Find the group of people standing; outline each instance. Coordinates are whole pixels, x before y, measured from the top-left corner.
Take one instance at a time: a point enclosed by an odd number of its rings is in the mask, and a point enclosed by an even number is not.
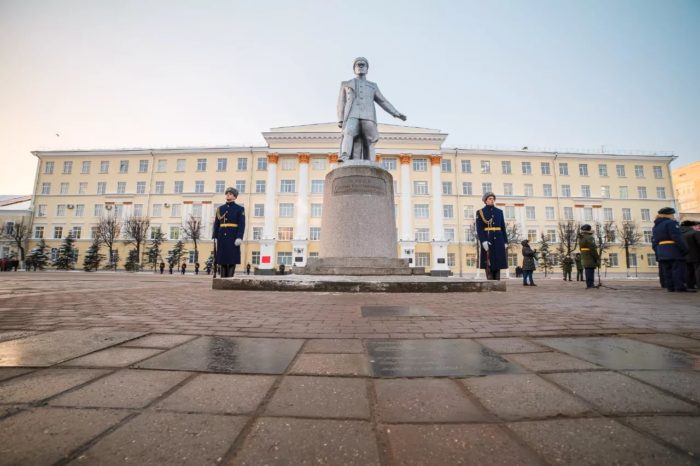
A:
[[[659,267],[659,275],[661,286],[671,292],[695,292],[700,286],[700,227],[697,222],[684,221],[680,226],[674,217],[675,210],[669,206],[658,211],[652,232],[652,245]]]

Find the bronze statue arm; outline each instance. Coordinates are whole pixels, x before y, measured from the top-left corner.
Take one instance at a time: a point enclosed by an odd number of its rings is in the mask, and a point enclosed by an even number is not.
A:
[[[375,102],[388,113],[395,117],[404,121],[408,118],[404,114],[400,113],[382,94],[377,87],[375,94]]]

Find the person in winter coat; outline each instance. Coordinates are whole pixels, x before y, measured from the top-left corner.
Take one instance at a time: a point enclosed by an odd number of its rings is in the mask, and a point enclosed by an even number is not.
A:
[[[667,290],[671,292],[688,292],[685,282],[685,256],[688,250],[680,230],[678,223],[674,219],[675,209],[670,207],[666,207],[659,210],[652,231],[652,247],[656,255],[656,258],[663,275],[663,282]]]
[[[523,263],[522,269],[523,273],[523,286],[535,286],[533,279],[533,273],[536,268],[536,251],[531,248],[527,239],[521,242],[522,247]]]
[[[586,285],[586,289],[594,288],[595,269],[600,266],[600,259],[592,232],[592,227],[588,224],[581,225],[581,237],[579,242],[579,246],[581,253],[581,259],[585,274]]]
[[[574,259],[577,272],[577,280],[575,281],[582,281],[584,280],[583,275],[583,266],[580,252],[575,254],[575,259]]]
[[[700,289],[700,222],[688,220],[681,223],[680,228],[681,233],[688,249],[688,252],[685,257],[686,265],[686,285],[688,289]]]
[[[566,256],[562,261],[563,279],[565,280],[572,281],[571,277],[574,260],[569,256]]]

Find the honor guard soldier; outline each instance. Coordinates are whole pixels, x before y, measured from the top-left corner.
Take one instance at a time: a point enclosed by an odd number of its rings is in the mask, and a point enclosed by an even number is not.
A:
[[[508,267],[507,262],[506,249],[507,245],[506,230],[503,211],[494,206],[496,196],[493,192],[488,192],[483,195],[482,199],[485,204],[483,208],[477,211],[476,220],[476,231],[481,245],[480,264],[480,268],[486,269],[486,276],[488,280],[500,280],[500,270]]]
[[[230,187],[225,190],[226,203],[220,206],[216,210],[212,237],[216,242],[216,263],[220,268],[221,278],[233,277],[235,272],[235,266],[241,262],[241,253],[240,248],[245,228],[245,216],[243,207],[235,203],[238,196],[238,191],[234,188]]]
[[[670,207],[659,209],[652,232],[652,248],[656,255],[656,260],[658,261],[663,284],[668,291],[675,292],[688,292],[685,282],[685,261],[684,257],[688,251],[680,230],[678,222],[674,218],[675,210]]]
[[[584,269],[586,285],[586,289],[594,288],[595,269],[600,266],[600,258],[597,249],[596,243],[592,232],[592,228],[590,224],[585,224],[580,227],[581,233],[581,237],[579,243],[581,254],[581,259]]]

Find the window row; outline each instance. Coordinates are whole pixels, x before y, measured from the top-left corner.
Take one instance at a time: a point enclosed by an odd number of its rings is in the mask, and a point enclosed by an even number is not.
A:
[[[515,192],[513,183],[503,183],[501,192],[494,191],[493,183],[489,182],[482,182],[480,195],[489,192],[494,192],[498,195],[507,196],[515,196],[520,195]],[[414,181],[414,194],[428,194],[427,182]],[[592,198],[592,191],[590,185],[580,185],[577,197]],[[541,196],[546,197],[554,197],[553,184],[542,184]],[[536,196],[533,184],[526,183],[523,186],[522,196],[529,197]],[[472,182],[462,182],[462,195],[474,195],[474,188]],[[628,186],[619,186],[617,194],[619,199],[630,199],[630,192]],[[560,187],[560,197],[572,197],[572,186],[568,184],[562,184]],[[636,191],[637,199],[649,199],[647,187],[641,186],[637,186]],[[599,198],[612,198],[611,189],[609,185],[600,186],[600,191]],[[442,194],[447,195],[452,194],[452,182],[442,182]],[[666,199],[667,195],[665,187],[656,187],[656,199]]]

